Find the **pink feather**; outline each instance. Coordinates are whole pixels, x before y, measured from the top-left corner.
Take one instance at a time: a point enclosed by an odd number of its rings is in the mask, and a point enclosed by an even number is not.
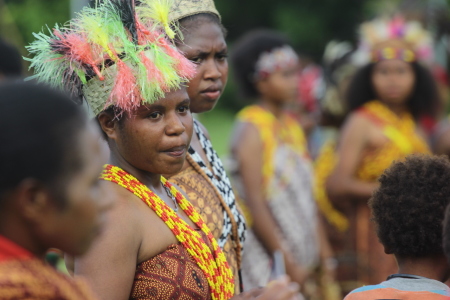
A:
[[[125,111],[129,112],[140,106],[140,94],[136,82],[136,78],[133,73],[133,72],[129,66],[125,64],[121,59],[116,62],[117,66],[117,73],[113,89],[107,102],[106,107],[110,105],[114,105],[120,108]]]
[[[78,61],[91,66],[101,81],[105,79],[104,78],[97,66],[92,52],[91,45],[87,41],[85,37],[72,33],[63,34],[55,29],[53,34],[58,37],[63,45],[70,49],[69,53],[65,53],[71,61],[73,60]]]
[[[182,77],[187,78],[193,78],[196,72],[196,65],[192,62],[185,58],[183,54],[179,52],[179,50],[169,44],[164,38],[161,38],[157,41],[159,41],[160,45],[164,48],[166,53],[170,56],[174,58],[176,62],[176,66],[177,74]]]
[[[138,39],[139,45],[145,45],[149,43],[154,43],[158,37],[159,35],[156,31],[152,31],[148,30],[145,25],[141,23],[137,17],[136,18],[136,28],[137,26]]]
[[[141,52],[140,55],[141,61],[144,65],[147,71],[147,77],[150,82],[155,82],[160,85],[163,90],[167,88],[165,83],[164,78],[161,72],[151,60],[146,56],[144,52]]]

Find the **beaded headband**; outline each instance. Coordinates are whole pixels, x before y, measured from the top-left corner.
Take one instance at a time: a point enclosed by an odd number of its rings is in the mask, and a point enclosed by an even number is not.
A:
[[[385,47],[385,48],[378,50],[376,50],[372,51],[372,62],[378,62],[384,60],[390,60],[395,59],[402,60],[402,61],[410,63],[415,61],[416,60],[416,56],[414,52],[412,50],[408,49],[401,49],[390,47]]]
[[[195,65],[184,57],[172,43],[175,33],[169,22],[169,11],[172,4],[172,0],[141,0],[139,6],[135,6],[134,0],[105,0],[94,8],[86,7],[73,19],[62,27],[56,26],[48,35],[42,32],[33,35],[38,39],[26,47],[34,57],[25,59],[31,62],[30,68],[34,68],[35,75],[31,77],[59,88],[64,88],[76,96],[85,98],[95,115],[112,105],[122,111],[130,111],[144,104],[150,104],[158,100],[171,90],[176,89],[195,75]]]
[[[269,52],[262,53],[256,63],[255,68],[255,72],[254,77],[256,80],[265,79],[271,74],[283,68],[297,65],[299,61],[298,57],[294,50],[290,46],[286,45],[285,46],[273,49]]]
[[[398,15],[392,18],[381,18],[368,22],[362,24],[360,28],[360,44],[354,56],[354,62],[359,65],[375,62],[383,60],[398,59],[410,63],[416,61],[427,62],[431,62],[433,58],[432,43],[432,38],[429,32],[425,30],[419,22],[415,21],[406,21],[402,16]]]

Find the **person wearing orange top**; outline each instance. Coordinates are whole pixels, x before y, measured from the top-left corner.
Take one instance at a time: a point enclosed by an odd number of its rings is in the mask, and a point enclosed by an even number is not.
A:
[[[429,71],[419,62],[428,48],[423,49],[424,41],[409,40],[413,37],[427,38],[420,25],[406,22],[400,17],[387,20],[376,20],[362,25],[363,38],[362,45],[355,55],[355,60],[362,55],[368,55],[369,62],[355,74],[349,86],[347,100],[350,113],[343,127],[337,148],[337,159],[336,166],[327,180],[326,185],[327,193],[336,208],[346,216],[349,225],[348,229],[342,236],[341,245],[335,245],[335,250],[338,261],[338,278],[341,282],[344,290],[348,291],[364,284],[376,284],[395,271],[396,265],[394,257],[385,253],[376,236],[370,217],[367,201],[377,186],[377,179],[392,162],[414,153],[426,153],[430,151],[423,132],[416,121],[422,116],[433,114],[439,100],[436,85]],[[380,37],[376,35],[384,30],[389,33]]]
[[[98,142],[100,136],[99,131],[95,124],[87,121],[85,113],[66,95],[48,88],[28,83],[6,83],[0,86],[0,139],[2,143],[0,150],[0,251],[0,300],[31,299],[91,300],[95,297],[85,284],[56,271],[53,267],[44,262],[43,257],[48,249],[54,247],[73,255],[84,255],[103,227],[105,214],[114,202],[112,197],[107,197],[97,180],[107,155]]]
[[[395,161],[379,178],[379,185],[369,202],[372,212],[377,234],[386,252],[394,255],[398,263],[398,272],[387,276],[383,282],[358,288],[346,296],[344,300],[387,299],[405,299],[444,300],[450,298],[450,289],[444,282],[449,278],[450,267],[444,254],[442,238],[445,209],[450,204],[450,185],[450,162],[444,156],[410,155],[403,160]],[[444,241],[447,239],[444,233]]]

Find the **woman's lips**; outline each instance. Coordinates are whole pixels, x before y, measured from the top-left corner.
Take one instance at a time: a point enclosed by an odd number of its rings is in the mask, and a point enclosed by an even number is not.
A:
[[[203,91],[200,93],[210,100],[216,100],[220,97],[221,93],[221,90],[219,89],[208,89]]]
[[[170,156],[175,157],[180,157],[184,155],[186,151],[186,146],[177,146],[179,147],[174,147],[164,151],[162,151]]]

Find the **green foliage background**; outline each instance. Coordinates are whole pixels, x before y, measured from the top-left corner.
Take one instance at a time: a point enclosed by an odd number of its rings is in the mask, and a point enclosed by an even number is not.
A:
[[[280,0],[276,1],[262,0],[214,0],[222,16],[222,20],[229,33],[227,40],[231,50],[236,39],[250,29],[259,28],[270,28],[279,30],[288,35],[297,51],[319,63],[326,43],[333,39],[355,41],[357,24],[374,15],[381,9],[394,6],[400,0]],[[70,18],[70,0],[0,0],[0,35],[18,47],[23,55],[27,55],[24,46],[33,40],[32,32],[37,32],[43,29],[46,23],[51,29],[55,23],[64,23]],[[202,119],[210,130],[211,135],[220,153],[226,153],[228,136],[233,119],[233,114],[247,103],[237,95],[231,69],[230,79],[226,89],[216,109],[212,112],[204,115]]]

